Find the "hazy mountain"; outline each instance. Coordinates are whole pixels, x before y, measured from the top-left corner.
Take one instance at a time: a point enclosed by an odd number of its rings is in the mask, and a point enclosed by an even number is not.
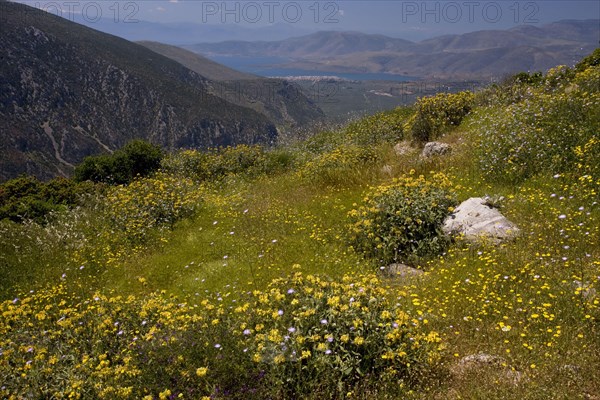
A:
[[[412,42],[380,35],[372,35],[354,32],[321,32],[305,36],[278,41],[264,42],[250,42],[230,41],[219,43],[201,43],[187,47],[195,52],[210,55],[262,56],[266,55],[291,59],[289,63],[278,67],[307,69],[336,72],[380,72],[425,77],[471,78],[533,70],[545,70],[559,64],[572,65],[599,45],[600,33],[600,20],[575,21],[565,20],[539,27],[522,26],[506,30],[493,30],[473,32],[460,35],[446,35],[417,42]]]
[[[367,34],[356,32],[323,31],[303,36],[277,41],[259,41],[255,42],[243,41],[226,41],[219,43],[201,43],[185,47],[197,53],[212,55],[268,56],[309,59],[317,59],[369,51],[404,51],[412,48],[415,44],[409,41],[376,34]]]
[[[600,39],[600,20],[591,20],[577,21],[565,20],[539,27],[525,25],[506,30],[489,30],[473,32],[460,35],[448,35],[418,42],[418,51],[428,53],[446,51],[453,51],[457,52],[482,50],[496,48],[509,48],[519,46],[528,46],[543,49],[568,49],[578,45],[597,46]]]
[[[210,86],[210,92],[228,101],[244,107],[251,108],[267,116],[281,128],[302,125],[316,122],[324,117],[322,111],[305,97],[301,89],[297,86],[284,80],[263,78],[255,75],[240,72],[226,67],[190,51],[174,46],[153,42],[138,42],[142,45],[177,62],[211,80]]]
[[[300,61],[290,64],[295,68],[324,70],[333,72],[382,72],[412,76],[419,76],[442,79],[469,79],[489,77],[501,77],[520,71],[541,71],[560,64],[564,64],[565,57],[560,57],[555,53],[528,46],[519,46],[512,48],[495,48],[465,52],[452,52],[425,54],[416,56],[405,53],[396,54],[388,53],[360,53],[339,57],[325,65],[318,62]],[[361,65],[360,69],[356,69],[355,65]]]
[[[44,178],[66,174],[85,156],[115,149],[134,138],[144,138],[167,147],[198,147],[244,143],[271,142],[277,135],[276,126],[263,114],[227,101],[212,93],[211,81],[172,60],[126,40],[102,33],[21,4],[4,3],[0,19],[0,165],[0,179],[6,179],[25,172]]]
[[[73,21],[97,30],[124,38],[131,41],[154,41],[177,45],[187,45],[202,42],[218,42],[230,40],[279,40],[308,33],[308,31],[296,25],[283,23],[264,26],[251,26],[239,24],[203,23],[161,23],[157,22],[120,20],[116,21],[112,18],[102,18],[97,21],[90,22],[77,14],[72,14]]]

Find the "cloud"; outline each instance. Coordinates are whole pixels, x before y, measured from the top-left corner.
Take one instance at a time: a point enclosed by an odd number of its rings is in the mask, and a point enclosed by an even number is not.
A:
[[[154,9],[160,12],[163,12],[168,11],[164,8],[159,6],[160,7],[157,7]]]
[[[179,2],[179,0],[169,0],[169,3],[174,3],[174,4]]]

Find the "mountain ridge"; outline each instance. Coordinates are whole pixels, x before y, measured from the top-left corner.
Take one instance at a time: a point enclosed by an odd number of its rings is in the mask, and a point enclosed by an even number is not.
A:
[[[544,25],[540,27],[523,25],[506,30],[483,30],[462,34],[445,35],[416,42],[381,35],[350,32],[324,31],[289,39],[269,42],[253,42],[231,41],[216,43],[202,43],[184,47],[201,54],[247,56],[265,55],[286,58],[291,61],[276,66],[280,68],[297,68],[329,71],[389,73],[425,77],[468,78],[479,78],[493,74],[502,74],[533,70],[545,70],[559,64],[573,64],[596,47],[600,41],[600,19],[583,20],[563,20]],[[505,64],[490,67],[488,57],[501,53]],[[462,57],[468,58],[470,62],[468,71],[461,71]],[[528,57],[519,59],[523,54]]]
[[[218,146],[245,143],[271,143],[277,138],[277,125],[261,112],[230,102],[214,93],[210,80],[175,61],[124,39],[88,28],[22,4],[5,2],[1,5],[4,11],[0,16],[0,39],[4,44],[0,49],[0,132],[0,179],[8,179],[23,173],[35,175],[43,179],[61,175],[68,177],[74,166],[86,156],[114,150],[135,138],[143,138],[166,148]]]

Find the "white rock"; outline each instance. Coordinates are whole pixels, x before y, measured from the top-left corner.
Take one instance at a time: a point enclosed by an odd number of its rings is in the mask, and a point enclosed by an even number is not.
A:
[[[430,142],[425,145],[421,155],[424,158],[435,156],[439,156],[447,154],[451,152],[451,147],[449,144],[438,142]]]
[[[397,156],[402,156],[410,153],[414,150],[411,146],[409,141],[402,141],[394,146],[394,150]]]
[[[480,353],[463,357],[458,363],[451,367],[450,371],[456,379],[466,378],[470,374],[493,374],[507,384],[518,385],[526,380],[522,373],[509,367],[505,359],[499,356],[485,353]]]
[[[483,239],[499,242],[517,237],[520,232],[519,228],[505,217],[496,209],[489,206],[483,198],[470,198],[459,205],[454,212],[444,220],[443,231],[447,234],[454,235],[458,234],[470,241],[477,241]]]
[[[404,264],[399,263],[395,263],[385,267],[382,272],[387,276],[403,278],[413,276],[418,276],[423,275],[424,271],[419,269],[413,268]]]
[[[506,360],[500,356],[483,353],[476,354],[470,355],[464,357],[457,363],[461,366],[486,366],[484,365],[493,366],[491,365],[499,366],[506,362]]]

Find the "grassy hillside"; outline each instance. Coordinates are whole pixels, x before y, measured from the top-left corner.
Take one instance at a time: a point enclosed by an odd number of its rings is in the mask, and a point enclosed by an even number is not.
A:
[[[480,399],[591,399],[600,397],[600,299],[596,291],[600,289],[600,136],[600,54],[598,50],[575,69],[555,68],[544,77],[521,74],[511,82],[473,94],[442,95],[418,101],[414,106],[368,117],[337,130],[320,132],[305,141],[277,149],[243,146],[206,152],[186,151],[166,156],[159,173],[124,186],[100,186],[79,206],[49,214],[45,223],[0,223],[1,312],[0,333],[0,392],[4,398],[185,398]],[[436,221],[459,201],[488,194],[522,232],[518,238],[500,245],[442,239]],[[424,159],[418,156],[423,140],[433,139],[452,144],[452,154]],[[390,257],[425,271],[424,275],[403,278],[386,275]],[[401,140],[413,141],[413,148],[401,156],[392,147]]]

